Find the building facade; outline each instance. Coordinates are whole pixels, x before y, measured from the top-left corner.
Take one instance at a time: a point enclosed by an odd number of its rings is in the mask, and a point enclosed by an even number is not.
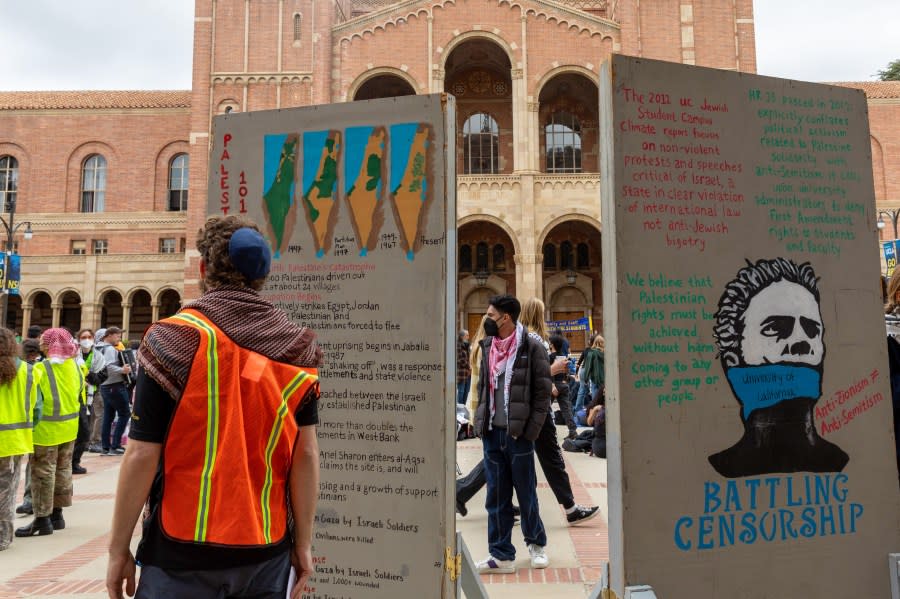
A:
[[[600,64],[613,52],[747,72],[756,71],[752,0],[404,0],[195,0],[193,87],[189,92],[146,92],[140,108],[113,94],[97,105],[69,96],[66,107],[28,108],[20,97],[0,106],[0,177],[4,155],[19,160],[18,209],[34,224],[34,239],[20,242],[23,265],[22,299],[15,323],[66,321],[79,297],[82,322],[95,326],[119,317],[132,334],[148,320],[168,313],[178,299],[198,296],[198,256],[192,238],[206,216],[207,169],[212,117],[228,111],[251,111],[426,93],[448,92],[457,97],[458,319],[460,326],[475,329],[491,295],[504,292],[543,298],[550,320],[592,317],[595,329],[602,323],[600,182],[598,146],[598,85]],[[900,209],[900,86],[868,82],[876,195],[883,207]],[[85,180],[96,176],[87,161],[98,154],[105,157],[109,183],[103,211],[87,211]],[[187,190],[172,185],[177,160],[189,163]],[[178,191],[195,200],[170,211],[169,201]],[[94,239],[109,239],[108,254],[94,254]],[[90,244],[84,255],[73,256],[76,240]],[[584,338],[572,338],[574,348],[579,349]]]
[[[176,312],[182,300],[187,211],[187,171],[189,163],[188,125],[190,116],[189,92],[0,92],[0,198],[8,240],[10,220],[14,230],[13,242],[22,258],[21,294],[8,297],[7,325],[20,333],[31,325],[78,328],[118,325],[137,337],[152,321]],[[24,231],[30,227],[33,238],[25,239]]]

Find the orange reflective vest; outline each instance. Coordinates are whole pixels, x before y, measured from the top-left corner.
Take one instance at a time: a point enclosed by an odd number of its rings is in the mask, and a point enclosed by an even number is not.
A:
[[[163,487],[159,521],[163,532],[171,538],[182,541],[233,546],[263,546],[282,541],[287,527],[287,490],[293,450],[298,431],[294,415],[301,401],[318,383],[317,370],[273,361],[262,355],[237,345],[200,312],[188,309],[162,322],[195,328],[199,333],[200,341],[183,394],[176,407],[163,448]]]

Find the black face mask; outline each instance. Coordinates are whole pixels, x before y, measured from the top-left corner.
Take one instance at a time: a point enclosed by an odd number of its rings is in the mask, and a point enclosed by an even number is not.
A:
[[[499,328],[496,321],[490,318],[487,318],[484,323],[484,328],[486,336],[494,337],[499,336]]]

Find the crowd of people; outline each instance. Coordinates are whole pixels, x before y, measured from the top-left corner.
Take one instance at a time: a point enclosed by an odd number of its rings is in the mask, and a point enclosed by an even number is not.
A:
[[[81,462],[84,451],[95,451],[108,455],[121,455],[125,428],[128,424],[131,389],[122,378],[131,374],[127,352],[120,339],[121,330],[115,326],[95,332],[84,328],[75,335],[66,328],[42,329],[33,325],[28,329],[26,338],[19,341],[11,330],[0,328],[0,550],[7,549],[15,537],[47,536],[66,527],[63,509],[72,505],[73,489],[72,476],[88,472]],[[25,485],[22,503],[16,507],[19,480],[23,462],[25,466]],[[14,513],[34,516],[27,525],[14,529]],[[115,391],[125,398],[121,408],[106,399]],[[110,437],[114,418],[116,436]]]
[[[33,330],[20,343],[10,330],[0,329],[0,550],[8,547],[15,537],[45,536],[66,528],[63,511],[73,504],[72,476],[88,471],[81,461],[85,452],[122,457],[110,539],[107,587],[111,597],[122,597],[124,590],[139,597],[184,596],[228,587],[230,596],[285,597],[288,570],[294,566],[299,582],[289,596],[298,597],[312,570],[311,539],[318,489],[318,448],[316,439],[318,376],[322,355],[312,331],[297,326],[259,294],[272,262],[268,247],[255,225],[236,216],[209,219],[198,238],[203,296],[147,331],[136,356],[124,347],[119,327],[73,332],[60,328]],[[567,339],[546,329],[543,304],[535,297],[522,304],[513,296],[492,297],[489,310],[471,341],[466,330],[459,335],[457,402],[474,401],[472,432],[484,441],[484,460],[457,485],[456,508],[465,516],[467,500],[485,485],[490,555],[477,566],[481,572],[512,572],[515,554],[510,531],[519,517],[533,568],[548,567],[547,534],[538,504],[535,456],[571,526],[596,517],[600,507],[577,505],[567,473],[551,405],[555,402],[568,431],[566,442],[579,439],[579,397],[592,393],[581,418],[602,422],[602,339],[586,354],[577,376],[569,372]],[[129,547],[137,520],[143,521],[143,533],[136,557]],[[20,472],[27,463],[24,501],[16,508]],[[13,529],[14,511],[34,516],[27,525]],[[209,435],[208,407],[214,406],[219,434]],[[247,425],[260,419],[273,421],[271,430]],[[245,363],[252,363],[259,375],[248,380]],[[215,460],[217,477],[195,475],[206,471]],[[245,517],[261,507],[265,517],[259,521]],[[235,451],[235,437],[243,438],[247,451]],[[136,585],[136,563],[142,566],[140,585]]]

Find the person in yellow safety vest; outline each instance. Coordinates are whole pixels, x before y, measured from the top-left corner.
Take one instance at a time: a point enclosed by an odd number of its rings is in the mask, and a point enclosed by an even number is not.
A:
[[[0,327],[0,550],[7,549],[12,542],[14,510],[21,463],[27,454],[31,453],[33,448],[33,426],[39,416],[38,403],[38,387],[41,375],[33,366],[17,357],[19,352],[14,332]]]
[[[16,537],[42,536],[66,528],[61,509],[72,505],[72,456],[78,428],[78,419],[84,382],[84,372],[74,359],[78,347],[68,330],[60,328],[45,330],[40,339],[41,348],[49,357],[33,368],[42,374],[39,387],[43,400],[42,416],[33,432],[34,454],[32,468],[32,500],[34,519],[29,525],[16,529]]]
[[[253,223],[238,216],[209,218],[198,237],[202,297],[147,330],[139,350],[135,400],[127,449],[121,465],[109,547],[107,591],[113,599],[122,598],[124,581],[128,595],[135,594],[136,564],[129,547],[136,522],[146,502],[148,507],[136,558],[142,569],[136,599],[163,597],[217,597],[267,599],[285,599],[292,563],[299,578],[289,597],[299,599],[313,568],[311,544],[318,489],[319,460],[316,436],[319,364],[323,358],[312,331],[292,323],[285,313],[259,294],[271,266],[270,246]]]

